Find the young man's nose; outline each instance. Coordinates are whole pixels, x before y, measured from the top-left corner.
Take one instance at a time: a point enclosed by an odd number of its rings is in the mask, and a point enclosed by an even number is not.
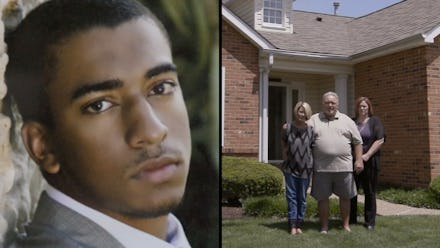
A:
[[[154,108],[143,96],[133,101],[129,108],[125,110],[126,112],[124,116],[125,119],[124,122],[126,125],[126,141],[131,147],[136,148],[143,148],[146,146],[159,144],[164,140],[168,133],[168,129],[162,121]]]

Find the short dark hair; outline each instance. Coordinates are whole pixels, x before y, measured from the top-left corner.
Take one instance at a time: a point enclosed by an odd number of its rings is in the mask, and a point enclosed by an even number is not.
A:
[[[162,31],[168,40],[168,35],[160,22],[145,6],[135,0],[50,0],[33,9],[12,33],[7,35],[6,40],[8,47],[9,62],[6,67],[5,78],[8,89],[8,95],[13,97],[25,122],[30,120],[39,122],[52,128],[52,117],[46,89],[57,66],[56,56],[54,48],[73,35],[80,32],[96,27],[106,27],[113,28],[125,22],[142,17],[152,19]]]

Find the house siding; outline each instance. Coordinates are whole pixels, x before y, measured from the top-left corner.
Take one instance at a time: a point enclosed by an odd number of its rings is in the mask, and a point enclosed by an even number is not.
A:
[[[435,43],[433,45],[427,46],[426,50],[427,70],[428,105],[429,131],[430,153],[431,159],[430,157],[431,178],[433,179],[440,174],[440,36],[435,39]]]
[[[380,181],[410,187],[426,187],[431,181],[431,166],[430,155],[432,146],[429,139],[430,133],[429,123],[433,119],[428,117],[428,92],[426,64],[427,51],[425,47],[419,47],[368,61],[355,65],[355,97],[364,96],[369,97],[373,104],[375,114],[382,119],[386,134],[386,142],[382,148],[380,175]],[[440,107],[438,99],[435,106]],[[440,145],[439,141],[435,142]]]
[[[226,22],[222,20],[222,64],[225,68],[225,97],[224,108],[227,110],[224,115],[224,144],[222,151],[224,155],[247,156],[254,157],[258,157],[259,137],[259,68],[258,61],[259,53],[258,49]]]
[[[304,100],[310,104],[312,108],[313,113],[316,113],[321,112],[322,108],[322,95],[326,92],[331,91],[335,91],[334,88],[334,83],[333,78],[329,77],[329,78],[325,80],[315,81],[310,81],[307,83]]]
[[[232,1],[232,3],[228,4],[228,8],[235,14],[240,17],[243,21],[247,23],[249,26],[254,27],[254,25],[255,5],[254,0],[242,0],[238,1]]]

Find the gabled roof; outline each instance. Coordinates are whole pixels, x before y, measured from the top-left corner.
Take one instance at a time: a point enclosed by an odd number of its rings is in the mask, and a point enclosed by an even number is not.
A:
[[[222,5],[222,17],[229,23],[236,27],[237,27],[238,31],[261,49],[273,49],[274,47],[265,37],[260,34],[246,23],[243,21],[227,8]]]
[[[285,51],[324,54],[355,58],[362,56],[366,57],[371,53],[382,54],[432,43],[434,38],[440,34],[440,0],[405,0],[383,9],[358,18],[346,17],[293,10],[293,34],[257,30],[247,26],[260,35],[260,39],[265,40],[279,50]],[[222,13],[224,17],[223,9],[228,9],[222,5]]]
[[[356,19],[349,23],[350,31],[350,38],[354,49],[353,54],[364,52],[371,49],[417,36],[424,38],[423,36],[437,29],[440,22],[440,1],[436,0],[406,0],[370,14]],[[434,42],[428,40],[425,42]]]
[[[311,52],[328,54],[349,56],[352,51],[349,40],[345,38],[349,36],[349,31],[347,23],[354,18],[335,16],[299,11],[293,11],[293,34],[287,33],[282,33],[267,31],[258,31],[279,49],[286,50],[291,50],[301,52]],[[321,22],[316,19],[321,17]]]

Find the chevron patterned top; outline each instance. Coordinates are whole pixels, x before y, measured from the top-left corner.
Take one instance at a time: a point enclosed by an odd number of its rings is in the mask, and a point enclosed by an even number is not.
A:
[[[291,173],[295,176],[305,178],[309,177],[313,169],[312,145],[313,141],[313,127],[309,126],[305,128],[298,128],[292,123],[288,124],[282,139],[285,147],[288,146],[287,153],[287,159],[283,162],[282,169],[287,173]]]

